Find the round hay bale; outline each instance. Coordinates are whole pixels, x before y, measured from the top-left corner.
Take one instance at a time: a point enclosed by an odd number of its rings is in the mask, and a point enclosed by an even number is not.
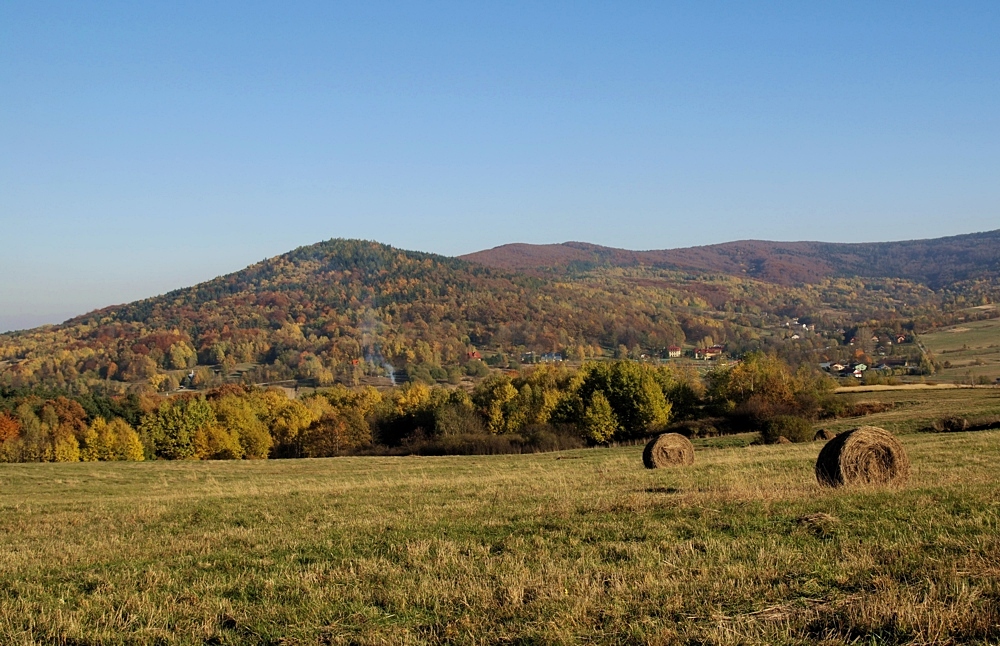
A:
[[[648,442],[643,452],[643,461],[645,466],[650,469],[677,466],[684,466],[694,464],[694,448],[688,438],[676,433],[664,433]]]
[[[841,433],[828,442],[822,449],[817,459],[815,470],[817,479],[821,485],[833,487],[857,484],[896,486],[904,484],[909,477],[910,462],[901,443],[889,432],[881,428],[870,426],[862,427]]]
[[[778,444],[788,444],[792,443],[790,439],[784,436],[779,436],[776,442]]]
[[[814,435],[814,441],[822,440],[827,441],[832,440],[836,435],[834,432],[828,429],[821,429]]]

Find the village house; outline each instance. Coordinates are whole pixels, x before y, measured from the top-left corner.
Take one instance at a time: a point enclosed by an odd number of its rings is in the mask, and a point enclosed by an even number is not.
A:
[[[719,358],[723,352],[721,347],[717,346],[715,346],[708,348],[699,348],[695,350],[695,358],[702,360],[710,360]]]
[[[682,348],[676,345],[668,346],[668,358],[677,358],[682,356]]]

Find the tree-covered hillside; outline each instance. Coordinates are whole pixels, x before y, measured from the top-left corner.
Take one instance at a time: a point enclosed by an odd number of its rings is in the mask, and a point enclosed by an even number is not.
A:
[[[95,311],[59,325],[0,335],[0,386],[21,388],[42,385],[81,393],[96,389],[175,389],[181,382],[204,386],[239,373],[245,381],[306,380],[322,385],[338,381],[351,384],[366,376],[401,370],[423,380],[456,381],[465,374],[482,375],[487,370],[480,357],[498,366],[516,362],[524,352],[557,352],[570,359],[615,356],[659,356],[671,345],[700,346],[724,343],[733,355],[757,348],[778,348],[792,362],[834,352],[852,327],[862,325],[893,332],[957,321],[966,307],[993,302],[998,294],[996,278],[978,278],[936,289],[906,278],[827,277],[799,285],[782,285],[742,275],[647,266],[578,266],[571,271],[524,273],[431,254],[405,251],[369,241],[332,240],[299,249],[205,283],[126,305]],[[791,342],[781,322],[797,317],[810,327]]]
[[[688,248],[650,251],[630,251],[577,242],[546,245],[511,244],[462,256],[467,260],[488,266],[513,270],[547,270],[557,272],[605,266],[646,266],[670,269],[743,275],[778,284],[816,283],[832,277],[902,278],[940,289],[958,282],[1000,276],[1000,230],[935,239],[877,243],[776,242],[751,240]]]

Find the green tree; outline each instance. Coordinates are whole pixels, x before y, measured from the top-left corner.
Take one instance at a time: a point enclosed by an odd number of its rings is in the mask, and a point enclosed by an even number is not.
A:
[[[52,454],[51,435],[46,424],[43,424],[29,403],[23,402],[16,408],[16,417],[21,429],[19,445],[16,449],[17,461],[34,462],[51,461],[53,458]]]
[[[194,457],[204,460],[224,460],[241,459],[245,453],[236,434],[216,423],[210,423],[198,428],[194,433],[192,440],[194,448]]]
[[[619,425],[609,402],[602,391],[595,391],[592,395],[583,415],[582,425],[585,437],[590,441],[597,444],[605,443],[611,440],[619,430]]]
[[[754,399],[764,405],[772,407],[783,407],[793,404],[795,397],[795,381],[788,366],[775,355],[754,352],[748,354],[736,365],[717,368],[708,374],[708,397],[721,414],[731,414],[739,405]]]
[[[368,424],[357,410],[348,409],[342,411],[330,410],[302,433],[301,445],[303,457],[327,457],[339,455],[347,451],[371,445],[371,431]]]
[[[272,439],[266,423],[268,412],[266,403],[255,393],[225,395],[211,403],[215,413],[217,424],[233,436],[240,446],[239,453],[241,457],[253,459],[262,459],[267,457],[272,446]]]
[[[169,367],[175,369],[183,369],[193,367],[197,362],[197,353],[187,342],[181,341],[171,345],[168,352],[169,362]]]
[[[618,435],[624,438],[636,438],[662,429],[670,421],[671,405],[665,397],[652,368],[646,365],[630,361],[614,361],[607,363],[594,363],[586,365],[579,389],[579,395],[583,402],[591,402],[595,392],[601,392],[611,407],[618,424]]]
[[[484,419],[487,431],[494,434],[502,433],[508,430],[508,419],[514,410],[512,404],[519,395],[518,390],[513,386],[509,376],[502,373],[494,373],[481,382],[473,392],[472,400],[480,412]]]
[[[203,397],[193,399],[185,399],[179,398],[166,401],[155,411],[147,414],[143,417],[139,430],[146,452],[153,456],[165,459],[187,459],[195,457],[197,449],[194,442],[196,433],[200,430],[204,431],[210,426],[215,424],[215,417],[211,407]]]
[[[698,374],[692,369],[678,369],[668,366],[662,366],[655,371],[656,378],[666,399],[671,405],[671,418],[680,420],[696,418],[700,414],[705,393],[705,387]]]

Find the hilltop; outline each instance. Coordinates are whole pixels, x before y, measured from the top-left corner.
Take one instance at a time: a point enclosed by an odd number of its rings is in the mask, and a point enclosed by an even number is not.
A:
[[[750,240],[695,247],[664,250],[632,251],[579,242],[546,245],[510,244],[461,256],[465,260],[487,266],[512,270],[577,270],[608,266],[626,267],[641,266],[746,276],[778,284],[816,283],[831,277],[903,278],[938,289],[954,283],[1000,274],[1000,230],[934,239],[873,243],[779,242]]]
[[[662,356],[669,346],[724,345],[731,356],[756,348],[773,349],[794,363],[819,357],[847,359],[845,336],[858,325],[895,334],[996,314],[995,310],[967,311],[1000,298],[999,231],[934,240],[860,245],[813,243],[738,242],[688,249],[639,252],[575,243],[559,245],[509,245],[459,258],[402,250],[370,241],[335,239],[303,247],[204,283],[133,303],[96,310],[58,325],[0,335],[0,387],[55,387],[83,393],[95,389],[175,389],[179,384],[208,385],[235,379],[259,382],[289,379],[322,385],[338,381],[348,383],[404,370],[413,378],[452,382],[484,373],[486,366],[516,366],[523,353],[557,352],[571,361],[606,356]],[[783,324],[792,319],[809,328],[794,336]]]

